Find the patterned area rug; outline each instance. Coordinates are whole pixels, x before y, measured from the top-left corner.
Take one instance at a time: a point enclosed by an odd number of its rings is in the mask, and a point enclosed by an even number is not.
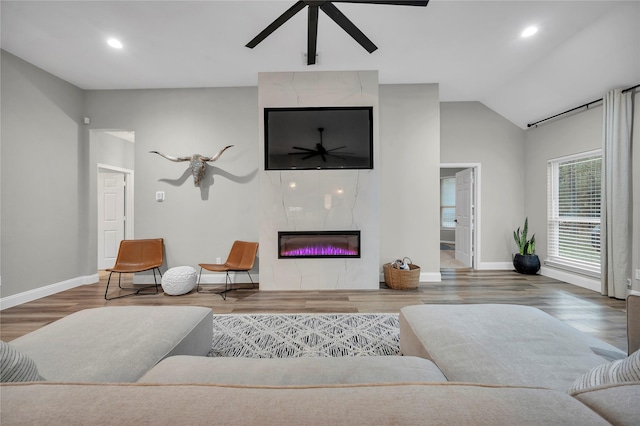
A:
[[[394,355],[399,354],[399,325],[398,314],[253,314],[249,315],[230,314],[213,316],[213,336],[212,349],[208,356],[217,357],[282,358],[289,357],[330,357],[353,356]]]

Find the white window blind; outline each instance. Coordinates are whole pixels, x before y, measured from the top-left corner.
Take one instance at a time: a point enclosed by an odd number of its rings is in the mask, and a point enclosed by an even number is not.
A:
[[[549,161],[548,166],[548,264],[597,276],[600,272],[600,214],[602,157],[600,150]]]
[[[440,207],[440,215],[441,227],[446,228],[455,228],[456,181],[455,177],[445,177],[441,178]]]

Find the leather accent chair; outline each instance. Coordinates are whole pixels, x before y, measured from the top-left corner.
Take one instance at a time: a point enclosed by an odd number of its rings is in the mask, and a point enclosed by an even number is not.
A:
[[[164,259],[164,247],[162,238],[155,239],[122,240],[120,244],[118,253],[114,267],[106,270],[109,272],[108,280],[105,292],[105,300],[111,300],[134,295],[153,294],[158,294],[158,283],[156,275],[156,269],[162,278],[161,272],[159,268],[163,263]],[[152,270],[154,275],[155,288],[155,293],[142,292],[153,287],[154,285],[136,288],[125,288],[121,286],[121,274],[142,272],[148,270]],[[108,297],[108,293],[111,277],[113,273],[118,273],[118,287],[122,290],[128,290],[132,292],[112,297]]]
[[[196,291],[199,292],[202,272],[203,269],[213,272],[222,272],[226,273],[225,282],[225,289],[219,293],[226,301],[226,293],[232,290],[232,283],[228,272],[247,272],[253,288],[256,288],[249,272],[253,267],[257,253],[259,243],[255,242],[235,241],[232,246],[231,250],[225,263],[223,264],[207,264],[203,263],[199,264],[200,270]]]

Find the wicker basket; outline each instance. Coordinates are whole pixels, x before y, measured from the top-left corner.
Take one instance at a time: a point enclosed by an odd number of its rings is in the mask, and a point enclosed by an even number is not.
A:
[[[420,267],[409,262],[409,270],[404,270],[391,267],[391,263],[383,264],[384,279],[387,286],[392,289],[404,290],[415,289],[419,285]]]

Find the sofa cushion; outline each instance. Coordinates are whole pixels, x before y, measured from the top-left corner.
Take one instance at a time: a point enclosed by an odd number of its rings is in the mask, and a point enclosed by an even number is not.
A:
[[[45,380],[38,374],[37,366],[31,358],[14,347],[3,341],[0,341],[0,382],[18,382],[41,381]]]
[[[337,357],[267,358],[215,357],[173,356],[162,361],[141,378],[138,382],[145,383],[201,383],[245,385],[307,385],[406,382],[445,382],[446,378],[432,362],[419,357],[383,356]]]
[[[626,353],[600,340],[581,332],[536,308],[518,305],[478,304],[474,305],[421,305],[402,308],[400,316],[400,338],[401,352],[405,355],[421,356],[432,360],[441,370],[449,381],[547,387],[566,392],[575,380],[590,369],[605,362],[612,357],[624,358]]]
[[[619,425],[638,425],[640,417],[640,383],[627,383],[615,385],[607,385],[583,390],[575,392],[573,396],[612,424]]]
[[[158,362],[168,356],[184,354],[191,355],[206,355],[211,348],[212,340],[212,313],[210,308],[191,306],[118,306],[83,310],[70,315],[12,341],[11,344],[31,357],[35,362],[41,375],[51,381],[106,382],[134,382]]]
[[[636,382],[640,384],[640,349],[625,359],[615,361],[595,367],[576,380],[569,390],[570,393],[594,387],[605,385],[629,382]]]
[[[87,424],[112,425],[133,424],[166,425],[186,424],[193,425],[464,425],[476,424],[499,425],[603,425],[608,423],[586,406],[563,392],[542,389],[444,383],[438,384],[404,384],[300,386],[281,387],[267,386],[173,385],[149,384],[54,384],[43,382],[38,384],[5,384],[1,386],[3,424]]]

